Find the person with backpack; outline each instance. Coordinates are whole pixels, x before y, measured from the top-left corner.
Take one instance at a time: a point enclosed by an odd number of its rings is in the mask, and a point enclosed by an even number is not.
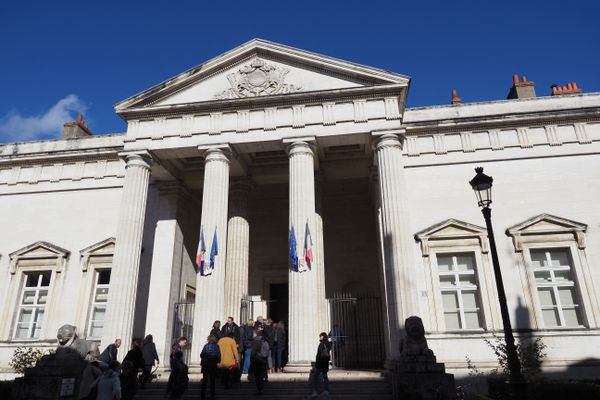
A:
[[[221,359],[221,353],[215,336],[209,334],[207,341],[200,354],[201,360],[202,374],[203,374],[201,390],[201,400],[206,400],[206,389],[209,382],[210,382],[210,400],[214,400],[215,396],[215,383],[217,371],[218,371],[217,366]]]
[[[257,388],[257,394],[262,394],[264,389],[265,377],[270,348],[269,344],[262,334],[262,329],[257,328],[254,332],[254,337],[251,350],[251,363],[250,370],[254,376],[254,380]]]
[[[121,400],[122,396],[119,374],[121,365],[117,360],[113,360],[108,363],[108,368],[96,381],[93,385],[88,398],[92,398],[95,394],[95,400]]]
[[[242,343],[241,343],[243,351],[243,365],[242,374],[248,374],[250,370],[251,352],[253,338],[254,328],[254,320],[249,319],[246,325],[243,326],[242,335]]]
[[[324,395],[327,396],[329,393],[329,382],[327,374],[329,367],[331,347],[331,343],[329,342],[327,333],[321,332],[319,336],[320,343],[317,350],[314,373],[312,375],[313,382],[312,383],[313,390],[311,396],[315,399],[318,395],[318,389],[319,375],[323,376]]]

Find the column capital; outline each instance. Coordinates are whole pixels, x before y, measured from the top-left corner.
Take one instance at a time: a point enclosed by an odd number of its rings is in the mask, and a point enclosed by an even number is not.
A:
[[[374,147],[376,151],[386,147],[398,147],[402,148],[405,137],[406,131],[405,127],[400,129],[387,130],[377,131],[372,131],[371,134],[375,142],[375,146]]]
[[[219,144],[217,145],[213,145],[199,146],[198,150],[202,151],[205,158],[205,163],[214,161],[218,161],[225,162],[229,164],[233,156],[233,152],[230,146],[226,144]]]
[[[152,165],[156,160],[153,155],[149,151],[145,150],[139,150],[135,151],[129,151],[121,152],[117,155],[126,162],[126,168],[134,166],[141,167],[146,169],[150,169]]]
[[[286,144],[286,152],[290,158],[296,155],[304,154],[314,156],[314,150],[313,150],[316,146],[316,140],[314,136],[310,136],[308,137],[303,137],[284,139],[282,141],[285,146]]]

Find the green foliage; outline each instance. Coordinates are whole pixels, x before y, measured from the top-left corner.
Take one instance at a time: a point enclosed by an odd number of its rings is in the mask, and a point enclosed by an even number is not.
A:
[[[516,346],[519,358],[521,362],[523,376],[533,376],[539,373],[544,359],[547,355],[544,351],[546,347],[541,338],[523,337]],[[492,349],[498,359],[499,369],[494,372],[508,375],[508,360],[506,346],[504,339],[494,335],[493,341],[484,338],[485,343]]]
[[[54,351],[44,351],[40,349],[36,348],[28,347],[17,347],[14,352],[13,355],[9,361],[9,366],[13,368],[16,372],[20,373],[24,373],[25,369],[29,368],[34,367],[39,360],[46,354],[50,354]]]

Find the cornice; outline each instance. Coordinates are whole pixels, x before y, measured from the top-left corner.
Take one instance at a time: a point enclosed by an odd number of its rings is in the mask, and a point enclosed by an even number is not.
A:
[[[269,96],[221,100],[171,105],[141,107],[116,111],[124,120],[177,116],[193,113],[227,112],[227,111],[248,110],[272,107],[289,107],[293,105],[307,105],[320,104],[327,101],[352,101],[358,99],[380,98],[387,96],[400,96],[400,104],[403,110],[406,97],[406,85],[402,84],[383,85],[318,91],[300,92]]]
[[[90,150],[74,150],[66,152],[48,153],[32,153],[23,155],[9,156],[0,156],[0,166],[13,166],[34,165],[60,163],[85,162],[101,161],[106,160],[119,160],[118,153],[123,150],[123,146],[98,151]]]

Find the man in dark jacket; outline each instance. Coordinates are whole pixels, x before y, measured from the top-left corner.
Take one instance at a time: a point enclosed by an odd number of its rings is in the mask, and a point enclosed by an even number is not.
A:
[[[323,331],[319,336],[320,342],[317,351],[315,362],[315,368],[312,375],[313,380],[312,385],[313,389],[312,394],[313,398],[318,396],[318,386],[319,376],[322,375],[323,379],[324,391],[323,393],[326,397],[329,393],[329,383],[327,373],[329,368],[331,345],[328,339],[328,335]]]
[[[116,361],[117,359],[118,349],[121,345],[121,339],[115,339],[114,343],[109,345],[105,349],[100,355],[97,360],[99,361],[101,370],[106,370],[111,361]]]
[[[243,366],[243,374],[248,374],[250,368],[251,354],[251,350],[253,338],[254,328],[254,322],[251,318],[247,322],[247,324],[242,327],[242,343],[244,363]]]
[[[159,359],[156,348],[152,335],[147,335],[143,342],[142,347],[142,351],[144,362],[143,375],[140,377],[142,390],[145,384],[150,380],[152,369],[156,361],[157,366],[159,363]]]
[[[262,394],[264,386],[267,365],[267,361],[269,354],[269,345],[263,336],[261,329],[255,329],[251,350],[251,364],[250,369],[254,377],[254,378],[258,392],[258,394]]]
[[[241,341],[240,330],[239,326],[235,323],[233,317],[228,317],[226,324],[222,327],[221,332],[221,337],[227,337],[232,332],[233,336],[238,348],[238,352],[240,349],[240,345]]]
[[[172,362],[175,357],[176,353],[182,353],[182,349],[188,344],[188,340],[187,338],[182,336],[178,340],[172,347],[170,355],[170,361]]]

